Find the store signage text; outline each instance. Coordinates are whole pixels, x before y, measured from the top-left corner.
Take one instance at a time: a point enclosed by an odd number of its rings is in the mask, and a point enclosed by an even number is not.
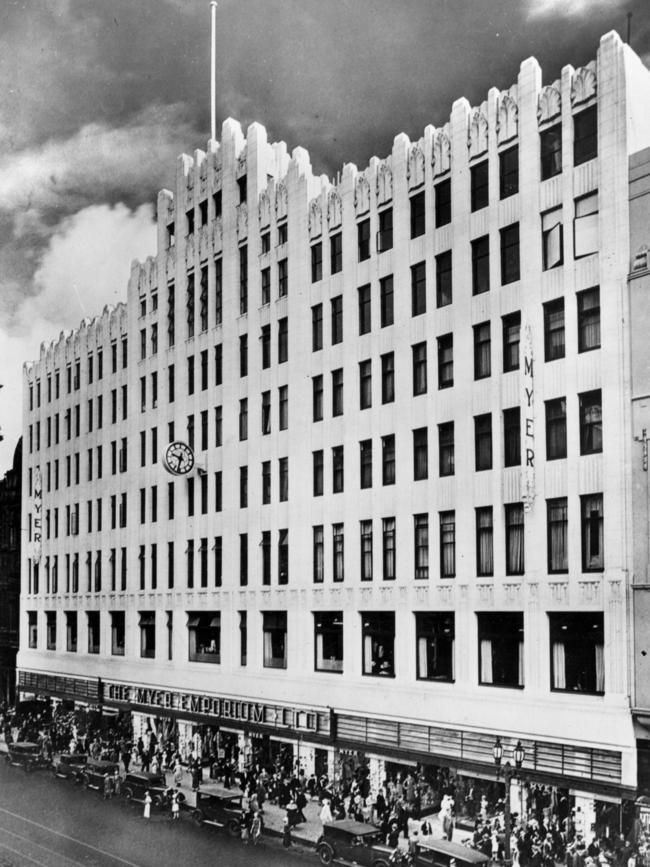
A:
[[[148,706],[154,708],[189,712],[219,718],[225,720],[295,729],[318,730],[318,715],[314,712],[308,712],[292,708],[220,697],[200,695],[145,687],[105,683],[105,700]]]
[[[33,549],[32,554],[34,563],[39,563],[41,557],[42,543],[42,475],[39,467],[37,467],[34,472],[33,505],[34,512],[32,528],[32,533]]]
[[[521,344],[522,358],[523,363],[521,383],[522,429],[522,447],[521,498],[526,512],[531,510],[535,496],[535,441],[534,418],[534,373],[531,330],[530,325],[526,325],[523,329]]]

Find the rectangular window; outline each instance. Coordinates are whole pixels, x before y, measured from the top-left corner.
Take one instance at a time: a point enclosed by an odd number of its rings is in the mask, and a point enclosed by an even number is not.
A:
[[[496,612],[494,613],[478,613],[479,673],[479,684],[519,688],[524,687],[524,631],[523,612]]]
[[[447,251],[435,257],[436,265],[436,302],[438,308],[452,304],[452,255],[451,251]]]
[[[362,629],[362,658],[363,674],[367,676],[395,677],[394,658],[395,624],[395,612],[367,612],[361,613]]]
[[[380,279],[380,323],[382,328],[392,325],[394,321],[393,298],[393,279],[392,274]]]
[[[343,339],[343,309],[342,296],[340,295],[331,299],[331,341],[333,345],[336,344],[341,343]]]
[[[502,317],[503,351],[503,368],[504,372],[508,372],[518,370],[520,365],[520,358],[519,360],[520,348],[521,314],[518,310],[517,312]]]
[[[596,157],[598,153],[597,122],[597,106],[593,105],[573,116],[574,126],[574,145],[573,149],[574,161],[574,165],[577,166]]]
[[[427,393],[427,345],[425,341],[412,346],[412,372],[413,394],[415,396]]]
[[[551,657],[551,690],[556,691],[602,695],[605,690],[604,638],[604,617],[602,612],[584,613],[578,612],[548,613]]]
[[[262,505],[270,504],[271,500],[271,463],[269,460],[262,462]]]
[[[240,315],[245,315],[248,310],[248,267],[247,246],[245,245],[239,248],[239,288],[240,300],[239,309]]]
[[[330,236],[330,268],[331,274],[339,273],[342,269],[342,236],[340,232]]]
[[[319,282],[322,278],[322,242],[317,242],[311,246],[311,283]]]
[[[575,200],[574,239],[574,257],[578,258],[592,254],[598,251],[599,247],[598,242],[599,235],[598,228],[598,193],[594,192]]]
[[[488,161],[485,160],[470,167],[470,185],[471,211],[474,212],[487,206],[489,202],[489,184]]]
[[[221,257],[220,258],[215,259],[215,325],[221,325],[223,316],[223,266]]]
[[[546,419],[546,460],[565,459],[567,455],[566,403],[566,398],[562,397],[557,399],[551,400],[545,402]]]
[[[199,312],[200,330],[203,332],[207,331],[208,325],[208,306],[207,302],[208,298],[208,271],[207,266],[201,267],[200,276]],[[153,342],[153,329],[152,331],[152,344]]]
[[[601,389],[579,394],[580,440],[580,454],[584,455],[602,452],[602,402]]]
[[[313,377],[312,378],[312,413],[313,421],[316,422],[323,419],[323,375],[318,375]]]
[[[279,430],[286,430],[288,427],[288,385],[279,386],[278,392],[279,412]]]
[[[395,580],[396,574],[396,548],[395,525],[395,518],[391,517],[382,519],[382,549],[383,581],[390,581]]]
[[[441,389],[453,386],[454,382],[453,369],[453,332],[445,335],[440,336],[437,341],[438,345],[438,388]]]
[[[489,261],[489,236],[486,235],[471,242],[472,266],[472,290],[474,296],[489,291],[490,286]]]
[[[279,500],[283,502],[288,500],[289,486],[289,476],[288,457],[279,458]]]
[[[599,287],[597,286],[577,293],[578,321],[578,348],[579,352],[589,351],[600,347],[600,308]]]
[[[358,259],[360,262],[370,258],[370,219],[365,219],[357,224],[358,244]]]
[[[544,130],[540,134],[541,180],[546,180],[561,173],[562,169],[562,129],[561,124],[557,124]]]
[[[452,421],[438,425],[439,449],[439,474],[441,477],[454,475],[455,469],[455,452],[454,429],[454,422]]]
[[[370,332],[371,328],[371,286],[368,284],[358,288],[358,301],[359,323],[359,334],[362,335]]]
[[[506,575],[524,575],[524,510],[523,503],[505,504],[506,561]]]
[[[239,644],[240,666],[247,666],[247,611],[239,611]]]
[[[420,192],[410,197],[410,237],[415,238],[424,234],[426,225],[425,214],[425,197],[424,192]]]
[[[72,612],[66,612],[66,650],[69,652],[77,652],[77,611]]]
[[[567,508],[567,498],[547,499],[547,531],[548,573],[555,574],[568,572],[568,531]]]
[[[286,258],[278,261],[278,297],[282,298],[288,295],[288,261]]]
[[[139,616],[140,638],[140,654],[141,658],[155,658],[155,611],[149,612],[140,612]]]
[[[516,145],[499,153],[499,163],[500,199],[504,199],[519,192],[519,187],[518,146]]]
[[[288,358],[288,317],[283,317],[278,320],[278,362],[279,364],[287,362]]]
[[[121,611],[111,612],[111,655],[121,656],[125,656],[125,612]]]
[[[38,645],[38,641],[37,612],[33,611],[28,611],[28,647],[32,649],[36,649]]]
[[[344,489],[344,447],[341,445],[332,448],[333,493],[342,493]]]
[[[286,585],[289,581],[289,558],[288,529],[280,529],[278,532],[278,585]]]
[[[379,229],[377,235],[377,251],[380,253],[393,248],[393,209],[390,207],[379,213]]]
[[[323,345],[323,317],[322,304],[317,304],[312,307],[312,351],[318,351],[322,349]]]
[[[475,470],[479,471],[492,469],[492,438],[491,415],[488,413],[474,417],[475,431]]]
[[[484,507],[475,509],[476,517],[476,561],[477,575],[483,577],[493,575],[493,512],[492,507]]]
[[[187,333],[188,340],[194,336],[195,328],[195,298],[194,273],[187,275],[186,300],[186,311]]]
[[[324,489],[324,457],[323,450],[317,450],[312,453],[313,459],[313,496],[322,496]]]
[[[248,585],[248,533],[242,533],[239,537],[239,583],[242,587]]]
[[[414,514],[414,558],[415,580],[427,580],[429,577],[429,527],[428,514]]]
[[[262,353],[262,369],[269,369],[271,362],[271,336],[270,325],[267,324],[262,327],[260,337]]]
[[[187,357],[187,386],[189,395],[194,395],[194,356],[192,355]]]
[[[239,441],[245,441],[248,437],[248,402],[247,397],[239,400],[239,414],[238,418],[239,434]]]
[[[435,223],[436,227],[440,227],[451,222],[451,179],[446,179],[434,185],[435,199]]]
[[[267,530],[262,532],[261,548],[262,558],[262,582],[263,586],[271,586],[271,532]]]
[[[519,224],[515,223],[500,230],[501,250],[501,278],[502,286],[520,280],[520,259]]]
[[[99,654],[100,650],[100,612],[95,611],[87,613],[88,654]]]
[[[503,411],[504,449],[504,467],[520,466],[521,462],[521,444],[520,407],[518,406]]]
[[[214,477],[215,481],[215,512],[222,512],[223,494],[223,480],[222,471],[215,471]]]
[[[332,371],[332,415],[335,417],[343,414],[343,389],[344,385],[343,380],[343,368],[339,368],[339,369]]]
[[[417,664],[417,679],[445,682],[454,682],[454,660],[455,616],[453,612],[437,612],[415,613]]]
[[[167,549],[167,585],[168,589],[173,589],[174,585],[174,566],[175,562],[174,555],[174,542],[168,542]]]
[[[287,613],[283,611],[268,611],[262,613],[263,621],[263,667],[287,669]]]
[[[193,662],[219,664],[220,660],[221,638],[221,614],[217,611],[204,611],[202,612],[188,612],[188,659]]]
[[[318,525],[313,527],[313,583],[324,583],[324,530],[323,525]]]
[[[168,400],[171,404],[175,399],[175,369],[174,365],[169,365],[168,370]]]
[[[372,488],[372,439],[360,441],[360,487],[363,489]]]
[[[239,336],[239,373],[240,377],[244,377],[248,375],[248,335],[244,334]]]
[[[422,262],[415,265],[411,266],[411,300],[412,316],[420,315],[426,312],[426,263]]]
[[[391,434],[382,437],[382,484],[385,486],[395,484],[396,475],[395,456],[395,436]]]
[[[223,348],[222,344],[217,344],[215,347],[215,386],[219,386],[222,385],[223,379]]]
[[[359,376],[360,398],[360,409],[370,408],[372,403],[372,379],[371,360],[367,359],[359,363]]]
[[[564,309],[564,298],[559,298],[555,300],[544,304],[544,331],[545,353],[545,360],[546,362],[565,357],[565,332]]]
[[[395,402],[395,373],[394,352],[381,355],[381,380],[382,402],[383,404]]]
[[[239,469],[239,504],[240,508],[247,508],[248,504],[248,466],[241,466]]]
[[[46,650],[56,650],[56,612],[46,612]]]
[[[414,481],[428,479],[428,431],[427,427],[417,429],[413,430],[413,459]]]
[[[474,379],[477,380],[484,378],[489,377],[491,373],[491,337],[490,322],[484,322],[473,327],[474,343]]]
[[[262,269],[261,274],[261,302],[262,306],[268,305],[270,303],[271,293],[271,272],[269,267]]]
[[[343,612],[314,612],[315,671],[343,672]]]
[[[214,443],[215,447],[220,447],[222,444],[222,427],[223,417],[222,406],[215,406],[215,441]]]
[[[543,270],[548,270],[559,266],[563,264],[563,212],[561,206],[548,211],[541,215],[542,244],[542,258]]]

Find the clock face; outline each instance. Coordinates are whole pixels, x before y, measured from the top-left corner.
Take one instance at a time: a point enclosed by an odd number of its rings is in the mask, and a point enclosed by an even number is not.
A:
[[[190,446],[181,441],[176,441],[169,444],[166,448],[163,455],[163,463],[168,472],[174,475],[184,475],[189,473],[194,467],[194,454]]]

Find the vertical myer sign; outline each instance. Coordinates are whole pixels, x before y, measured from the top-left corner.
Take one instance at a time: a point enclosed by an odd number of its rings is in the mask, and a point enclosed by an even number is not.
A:
[[[522,373],[521,378],[522,389],[521,398],[521,412],[522,424],[521,428],[522,442],[521,496],[525,511],[531,510],[535,496],[535,452],[534,419],[534,365],[532,345],[532,335],[530,325],[526,324],[522,330],[521,348],[522,362],[521,369]]]
[[[34,563],[39,563],[41,555],[42,545],[42,478],[40,468],[36,467],[34,472],[33,487],[33,525],[32,540],[33,544],[32,557]]]

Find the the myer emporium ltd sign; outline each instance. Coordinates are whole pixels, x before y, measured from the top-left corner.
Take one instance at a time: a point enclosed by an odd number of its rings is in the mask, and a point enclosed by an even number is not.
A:
[[[143,706],[158,712],[168,710],[181,714],[183,712],[209,717],[216,720],[263,726],[267,727],[308,731],[329,736],[329,715],[328,711],[308,710],[285,706],[218,696],[204,695],[133,685],[114,683],[103,681],[104,701]]]

